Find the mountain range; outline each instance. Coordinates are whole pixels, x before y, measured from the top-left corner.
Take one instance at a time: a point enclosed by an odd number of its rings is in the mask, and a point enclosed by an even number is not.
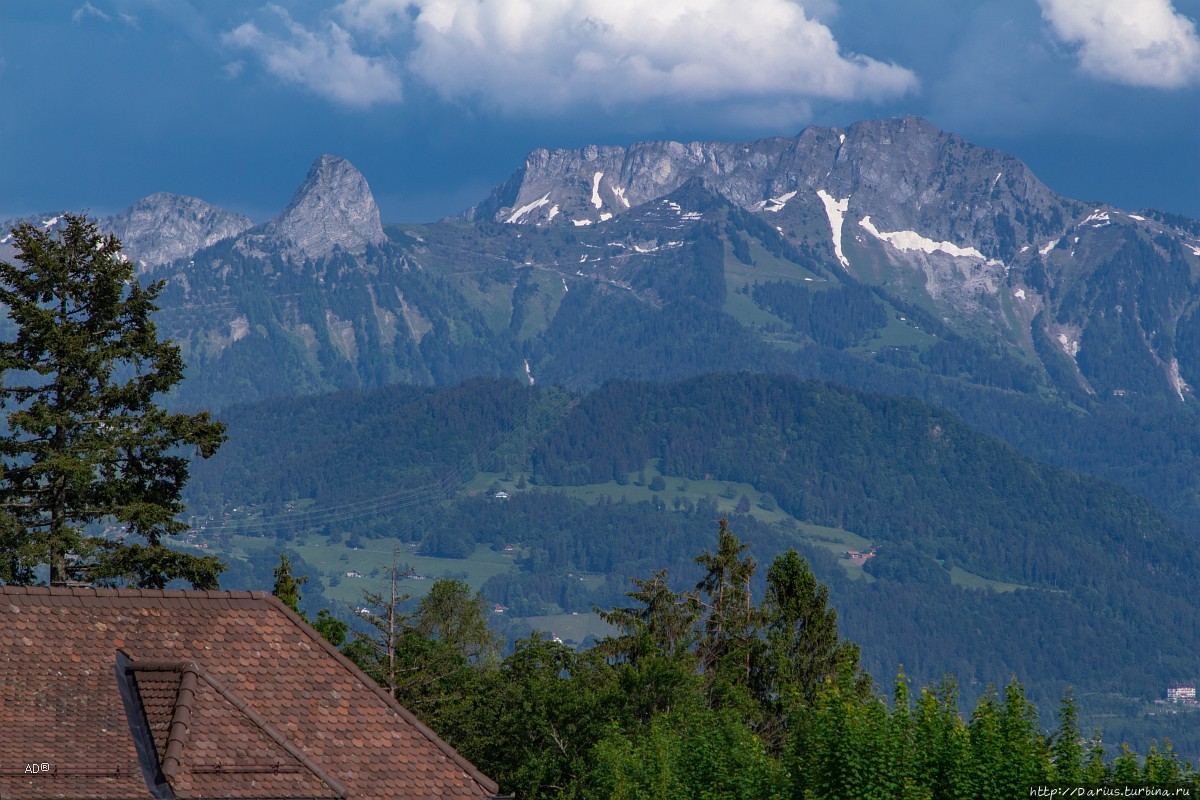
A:
[[[706,372],[752,369],[786,373],[916,397],[943,407],[1039,459],[1105,476],[1145,494],[1180,520],[1200,522],[1200,443],[1194,422],[1194,386],[1200,385],[1200,222],[1150,209],[1133,212],[1058,196],[1012,155],[978,147],[917,117],[869,121],[745,143],[662,142],[533,151],[505,184],[454,218],[428,224],[383,224],[367,181],[347,160],[319,156],[286,209],[261,226],[192,198],[156,193],[100,224],[119,234],[147,277],[167,279],[158,325],[183,347],[190,376],[171,403],[221,408],[255,400],[396,383],[448,385],[473,376],[511,377],[584,389],[614,378],[674,380]],[[28,220],[51,227],[59,215],[51,212]],[[11,257],[11,244],[0,240],[0,257]]]
[[[559,307],[572,286],[635,302],[646,317],[667,304],[697,299],[728,316],[776,357],[812,338],[754,294],[740,300],[727,289],[780,281],[819,291],[854,284],[872,288],[890,321],[848,348],[893,360],[928,351],[940,333],[975,340],[1027,372],[1038,390],[1071,400],[1139,394],[1187,399],[1200,381],[1200,320],[1196,317],[1196,273],[1200,268],[1200,222],[1148,210],[1137,213],[1057,196],[1013,156],[973,145],[916,117],[857,123],[846,129],[808,127],[799,136],[742,143],[647,142],[625,147],[535,150],[508,181],[454,219],[430,225],[384,225],[364,176],[341,157],[320,156],[284,212],[261,226],[193,198],[156,193],[100,224],[118,234],[146,273],[169,278],[176,290],[163,302],[167,330],[197,354],[190,361],[207,398],[240,399],[382,383],[398,378],[441,384],[474,373],[576,377],[585,384],[627,371],[613,364],[568,376],[554,365],[559,339],[583,320],[558,318]],[[229,381],[240,350],[266,347],[294,363],[287,375],[237,374],[232,397],[203,378],[213,374]],[[696,244],[705,232],[717,236],[723,252],[697,253]],[[957,372],[986,383],[977,365],[965,364]]]

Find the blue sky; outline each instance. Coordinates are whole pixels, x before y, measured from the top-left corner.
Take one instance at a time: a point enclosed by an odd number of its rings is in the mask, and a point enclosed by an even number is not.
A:
[[[974,142],[1003,149],[1023,158],[1050,187],[1072,197],[1200,215],[1200,0],[450,0],[342,0],[335,2],[228,0],[0,0],[0,218],[65,209],[111,213],[156,190],[192,195],[263,221],[284,207],[315,156],[327,152],[347,157],[367,175],[386,221],[430,221],[480,200],[519,166],[529,149],[652,139],[736,139],[795,134],[807,124],[843,126],[869,118],[915,113]]]

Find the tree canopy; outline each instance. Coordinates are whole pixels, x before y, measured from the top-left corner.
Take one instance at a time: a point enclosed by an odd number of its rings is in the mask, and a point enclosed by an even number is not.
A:
[[[86,215],[66,214],[59,228],[41,228],[25,223],[12,229],[16,263],[0,261],[0,297],[16,333],[0,343],[0,406],[6,413],[0,444],[4,473],[0,488],[0,510],[4,515],[0,538],[6,558],[0,566],[0,581],[26,583],[36,581],[38,566],[48,567],[50,582],[114,580],[158,588],[178,577],[198,588],[215,588],[222,566],[216,558],[188,554],[165,547],[161,537],[183,531],[181,491],[188,477],[189,447],[208,458],[224,440],[224,426],[206,413],[168,413],[156,400],[183,380],[184,363],[175,343],[160,340],[152,318],[164,281],[142,286],[115,236],[102,234]]]
[[[721,520],[715,546],[695,559],[705,572],[693,591],[672,590],[665,569],[633,582],[629,606],[600,612],[618,631],[590,648],[578,651],[537,634],[519,641],[504,659],[471,657],[474,642],[488,640],[481,599],[458,581],[439,579],[411,617],[395,618],[396,593],[367,599],[384,612],[367,620],[388,637],[358,635],[343,651],[502,787],[522,798],[703,798],[707,800],[755,798],[950,800],[1001,800],[1028,795],[1038,785],[1094,785],[1116,795],[1127,784],[1198,788],[1200,777],[1167,742],[1141,757],[1123,745],[1110,764],[1098,733],[1087,741],[1081,733],[1073,693],[1062,698],[1056,731],[1049,733],[1015,677],[1000,691],[989,684],[971,713],[964,713],[953,677],[913,692],[902,670],[888,699],[858,665],[858,647],[841,636],[827,590],[794,550],[772,560],[761,602],[755,602],[751,577],[757,566],[746,545]],[[384,648],[390,648],[394,669],[387,673]]]

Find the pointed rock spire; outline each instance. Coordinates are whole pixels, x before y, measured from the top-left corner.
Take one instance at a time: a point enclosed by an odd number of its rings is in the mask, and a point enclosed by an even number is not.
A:
[[[343,158],[326,154],[317,158],[310,169],[306,179],[296,192],[289,206],[266,226],[266,232],[288,242],[296,250],[309,258],[319,258],[330,254],[336,245],[350,252],[361,252],[368,243],[382,243],[385,239],[378,208],[365,178],[352,164]]]

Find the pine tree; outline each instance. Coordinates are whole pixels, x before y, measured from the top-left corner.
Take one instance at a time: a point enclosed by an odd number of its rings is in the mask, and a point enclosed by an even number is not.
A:
[[[757,565],[752,557],[745,554],[749,546],[742,542],[729,530],[725,518],[719,521],[718,541],[715,553],[704,552],[694,560],[705,569],[705,575],[696,587],[703,611],[702,633],[696,644],[696,653],[709,690],[710,701],[715,705],[749,705],[754,668],[762,648],[759,632],[762,621],[761,610],[752,604],[750,584]]]
[[[1054,777],[1057,782],[1063,784],[1078,784],[1084,781],[1084,750],[1078,723],[1078,710],[1072,689],[1068,688],[1060,704],[1059,725],[1051,748],[1054,770]]]
[[[781,702],[812,702],[826,679],[851,680],[859,697],[868,697],[871,688],[870,677],[860,671],[858,646],[842,639],[838,631],[837,612],[829,604],[829,588],[817,581],[808,564],[793,548],[775,558],[768,571],[766,592],[762,613],[766,623],[767,663],[765,673],[767,681],[766,691]]]
[[[697,663],[691,648],[695,641],[700,609],[698,598],[693,594],[676,592],[670,588],[666,570],[659,570],[648,580],[632,579],[636,588],[625,595],[641,605],[633,607],[615,608],[609,611],[596,610],[602,620],[621,631],[620,635],[605,638],[596,645],[596,651],[606,657],[613,666],[624,695],[629,698],[630,714],[644,723],[657,714],[667,712],[681,702],[687,702],[698,688]]]
[[[0,391],[0,406],[7,411],[0,447],[5,472],[0,487],[0,508],[6,516],[0,525],[0,543],[11,556],[0,568],[0,581],[32,583],[36,566],[48,565],[51,584],[65,584],[69,579],[130,581],[138,585],[161,588],[169,579],[182,578],[199,588],[215,588],[222,566],[216,558],[190,555],[165,547],[161,537],[183,531],[181,492],[188,475],[188,447],[208,458],[224,439],[224,426],[205,413],[171,415],[155,401],[182,381],[184,365],[177,345],[160,339],[151,318],[163,281],[142,287],[115,236],[99,234],[96,224],[83,215],[67,214],[61,230],[43,230],[25,223],[12,230],[18,263],[0,262],[0,297],[16,330],[14,340],[0,342],[0,367],[6,380]],[[133,538],[118,543],[88,532],[90,525],[113,521]]]
[[[301,588],[307,581],[307,576],[297,577],[293,574],[291,562],[286,553],[280,553],[280,564],[273,570],[274,580],[272,594],[278,598],[289,608],[300,615],[299,604],[301,597]]]

